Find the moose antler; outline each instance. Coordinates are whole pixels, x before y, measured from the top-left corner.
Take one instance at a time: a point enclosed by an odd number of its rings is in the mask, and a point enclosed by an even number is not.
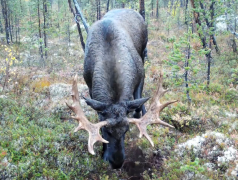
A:
[[[98,141],[100,141],[104,143],[108,143],[109,142],[104,139],[103,139],[99,133],[99,129],[103,126],[104,126],[108,123],[105,121],[103,121],[96,124],[91,123],[86,117],[82,109],[81,108],[79,101],[79,95],[77,85],[77,75],[75,75],[73,82],[72,88],[72,92],[71,97],[72,95],[73,102],[72,106],[70,105],[66,102],[67,106],[76,114],[76,116],[72,116],[72,118],[78,120],[79,124],[77,128],[73,131],[76,132],[81,129],[87,130],[89,134],[88,145],[88,150],[91,154],[95,155],[95,153],[93,147],[94,143],[95,143]]]
[[[132,123],[136,124],[140,132],[139,138],[140,136],[140,138],[144,135],[149,141],[154,148],[154,144],[152,140],[149,136],[146,130],[148,124],[159,124],[173,128],[175,128],[174,127],[167,123],[161,120],[160,121],[159,114],[164,108],[170,104],[177,102],[177,100],[173,101],[170,101],[163,104],[160,103],[160,98],[169,90],[165,90],[162,85],[163,83],[163,75],[164,74],[160,73],[159,81],[159,85],[156,93],[149,108],[149,109],[145,115],[139,119],[132,118],[128,118],[128,120],[131,124]]]

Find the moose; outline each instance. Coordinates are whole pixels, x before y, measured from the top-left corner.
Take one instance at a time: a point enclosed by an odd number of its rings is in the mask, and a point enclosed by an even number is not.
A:
[[[154,145],[146,130],[147,125],[157,123],[173,128],[173,126],[159,119],[159,113],[168,105],[177,101],[171,101],[164,104],[160,103],[160,99],[166,91],[162,86],[162,72],[160,75],[158,89],[147,112],[143,104],[150,98],[142,98],[142,93],[145,75],[144,64],[144,52],[147,42],[147,26],[140,14],[133,10],[129,9],[118,9],[109,11],[101,20],[96,22],[90,27],[86,43],[84,63],[84,70],[83,77],[89,89],[89,94],[91,98],[84,98],[87,104],[97,111],[100,122],[96,124],[90,123],[80,106],[79,99],[79,93],[77,87],[77,76],[75,76],[72,87],[72,94],[73,104],[67,106],[77,115],[71,118],[78,120],[79,124],[74,133],[81,129],[87,130],[89,134],[88,145],[88,149],[91,154],[95,154],[93,147],[94,143],[98,141],[103,142],[103,159],[109,163],[113,169],[121,168],[125,159],[125,148],[124,143],[125,135],[129,128],[129,123],[136,124],[140,132],[140,137],[145,136],[150,142],[153,147]],[[127,115],[133,111],[133,118],[128,118]],[[100,134],[101,128],[102,137]]]

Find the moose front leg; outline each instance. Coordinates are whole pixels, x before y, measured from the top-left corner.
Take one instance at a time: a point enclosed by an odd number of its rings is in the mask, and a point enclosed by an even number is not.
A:
[[[144,79],[143,77],[139,85],[135,91],[134,94],[134,99],[138,99],[142,98],[143,87],[144,83]],[[134,118],[140,118],[141,116],[141,111],[142,113],[142,117],[146,112],[145,105],[143,104],[142,106],[136,109],[133,115]]]

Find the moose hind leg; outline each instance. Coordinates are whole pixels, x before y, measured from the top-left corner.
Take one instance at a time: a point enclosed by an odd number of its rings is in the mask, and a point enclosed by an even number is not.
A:
[[[142,94],[144,82],[144,80],[142,80],[137,88],[134,92],[134,99],[137,99],[142,98]],[[136,109],[133,115],[134,118],[139,118],[141,117],[141,113],[140,113],[142,110],[142,117],[146,112],[145,108],[144,103],[141,107]]]

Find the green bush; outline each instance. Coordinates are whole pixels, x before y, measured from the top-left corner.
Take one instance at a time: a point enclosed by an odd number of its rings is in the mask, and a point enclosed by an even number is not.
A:
[[[0,114],[4,112],[2,111],[7,111],[11,110],[12,111],[16,111],[17,109],[17,103],[14,101],[10,99],[6,98],[0,98]]]
[[[228,91],[227,89],[225,96],[225,100],[230,103],[234,102],[238,102],[238,94],[237,90],[233,89],[229,89]]]
[[[222,94],[224,91],[224,86],[220,85],[222,84],[215,83],[211,83],[209,87],[211,93],[217,93]]]

